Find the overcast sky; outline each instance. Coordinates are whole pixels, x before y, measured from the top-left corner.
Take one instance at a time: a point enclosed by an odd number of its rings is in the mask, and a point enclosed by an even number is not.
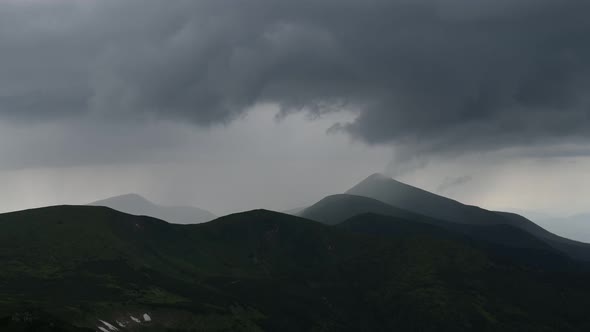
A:
[[[372,173],[385,172],[401,180],[450,197],[489,208],[533,210],[564,215],[587,211],[590,188],[590,19],[590,2],[581,0],[353,0],[0,0],[0,211],[63,203],[79,204],[134,191],[160,203],[195,205],[219,214],[261,207],[280,210],[307,205],[328,194],[342,192]]]

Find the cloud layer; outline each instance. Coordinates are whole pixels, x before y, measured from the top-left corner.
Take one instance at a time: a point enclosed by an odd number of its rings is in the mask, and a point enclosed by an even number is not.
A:
[[[586,141],[590,132],[590,19],[590,2],[579,0],[479,0],[300,0],[204,0],[194,1],[132,0],[126,1],[104,0],[75,1],[59,0],[51,1],[7,1],[0,3],[0,44],[3,50],[0,62],[0,119],[16,123],[45,122],[82,117],[117,123],[153,120],[172,120],[205,126],[227,123],[243,115],[252,106],[263,103],[278,104],[284,114],[301,111],[317,114],[352,110],[358,115],[353,121],[333,124],[332,131],[344,131],[370,144],[394,143],[422,153],[494,150],[508,147]]]

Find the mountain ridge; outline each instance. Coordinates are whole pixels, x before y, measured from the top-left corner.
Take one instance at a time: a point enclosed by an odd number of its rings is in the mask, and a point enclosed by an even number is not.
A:
[[[479,223],[494,223],[496,217],[494,213],[476,206],[466,205],[458,201],[398,181],[379,173],[374,173],[345,192],[348,194],[369,197],[383,202],[390,205],[421,214],[454,222],[467,223],[474,223],[474,219]]]
[[[517,214],[486,210],[482,208],[465,204],[398,181],[378,173],[369,176],[351,188],[344,194],[348,196],[331,195],[304,210],[301,215],[316,220],[326,222],[326,217],[330,216],[335,219],[327,223],[334,224],[342,221],[347,218],[342,217],[336,218],[338,214],[356,209],[358,213],[368,212],[381,213],[387,215],[396,215],[400,209],[410,213],[440,221],[470,225],[487,225],[508,224],[524,230],[544,240],[555,248],[566,253],[577,260],[590,261],[590,244],[583,243],[558,236],[548,231],[531,221]],[[320,206],[339,197],[348,197],[348,201],[354,196],[367,198],[381,202],[381,204],[373,202],[368,207],[367,202],[350,204],[336,204],[321,211]],[[348,218],[353,217],[349,213]]]
[[[121,322],[132,324],[132,318],[149,313],[150,321],[141,321],[129,331],[190,331],[198,327],[200,331],[385,331],[389,330],[410,331],[489,331],[558,330],[550,328],[559,322],[560,331],[583,330],[590,322],[583,308],[590,306],[590,291],[585,270],[535,264],[520,248],[508,248],[506,254],[523,256],[523,260],[502,260],[492,251],[432,226],[413,221],[381,223],[407,232],[400,236],[383,231],[377,236],[266,210],[256,210],[234,214],[206,223],[190,225],[171,224],[151,217],[129,215],[106,207],[82,206],[57,206],[0,215],[0,312],[0,331],[26,331],[28,325],[10,320],[16,313],[29,312],[28,303],[59,321],[94,330]],[[376,225],[366,216],[360,216],[357,225]]]
[[[210,221],[217,217],[213,214],[206,210],[190,206],[166,206],[157,204],[150,201],[139,194],[129,193],[100,200],[87,204],[93,206],[106,206],[125,213],[136,215],[144,215],[167,221],[171,223],[184,224],[189,224],[200,223]]]

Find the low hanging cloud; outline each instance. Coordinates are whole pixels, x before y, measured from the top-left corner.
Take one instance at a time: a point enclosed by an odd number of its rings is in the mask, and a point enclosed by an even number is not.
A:
[[[331,130],[342,131],[370,144],[396,144],[421,153],[492,150],[518,146],[537,146],[567,142],[586,142],[590,131],[590,19],[590,2],[573,0],[485,0],[481,1],[455,0],[256,0],[246,1],[230,0],[166,1],[162,0],[96,1],[55,0],[51,1],[5,1],[0,4],[0,44],[3,50],[0,65],[0,119],[20,123],[55,121],[66,118],[91,117],[119,123],[149,119],[187,122],[205,126],[231,122],[257,103],[279,104],[283,114],[305,111],[317,114],[351,110],[359,114],[353,122],[335,124]]]

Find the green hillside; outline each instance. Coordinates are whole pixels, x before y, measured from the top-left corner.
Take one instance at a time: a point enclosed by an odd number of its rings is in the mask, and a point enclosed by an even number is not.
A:
[[[127,215],[107,208],[70,206],[61,206],[0,215],[0,331],[75,331],[80,328],[103,331],[109,324],[122,331],[582,331],[590,328],[590,321],[585,310],[590,304],[590,287],[585,284],[589,274],[570,264],[548,267],[524,260],[507,260],[487,246],[482,246],[461,234],[417,222],[403,224],[404,232],[369,231],[379,225],[367,215],[345,223],[351,227],[331,227],[297,217],[261,210],[232,215],[199,225],[172,225],[156,219]],[[360,230],[350,225],[361,224],[364,219],[366,230]],[[502,248],[518,256],[520,248]]]

